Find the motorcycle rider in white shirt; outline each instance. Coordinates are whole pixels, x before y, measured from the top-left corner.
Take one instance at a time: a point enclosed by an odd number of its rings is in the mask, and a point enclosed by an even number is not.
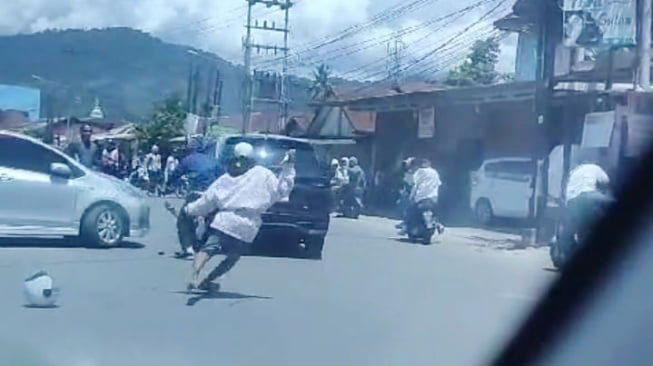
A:
[[[588,226],[595,217],[608,204],[612,202],[612,198],[608,195],[610,180],[607,174],[599,165],[591,163],[583,163],[571,171],[566,188],[566,209],[563,228],[560,239],[563,245],[570,245],[575,243],[575,236],[578,231]]]
[[[413,181],[413,186],[409,198],[410,205],[406,217],[406,224],[401,232],[403,235],[408,227],[409,228],[414,221],[422,219],[421,211],[428,209],[435,213],[439,194],[439,189],[442,184],[439,174],[431,165],[430,161],[426,159],[415,159],[411,164],[415,170]],[[444,226],[438,223],[436,228],[440,234],[444,231]]]

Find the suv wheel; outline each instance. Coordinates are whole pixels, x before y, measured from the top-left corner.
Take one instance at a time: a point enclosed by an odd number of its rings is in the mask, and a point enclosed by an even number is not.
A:
[[[478,200],[475,207],[475,217],[477,222],[482,225],[489,225],[493,219],[493,210],[489,201],[483,198]]]
[[[82,225],[82,238],[88,241],[98,247],[110,247],[118,245],[122,241],[123,237],[125,221],[120,211],[115,207],[106,204],[102,204],[90,210],[84,217]]]

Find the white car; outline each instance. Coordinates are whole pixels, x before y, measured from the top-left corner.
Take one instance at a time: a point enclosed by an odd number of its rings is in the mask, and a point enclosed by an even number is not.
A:
[[[488,224],[496,217],[517,218],[524,219],[529,217],[529,203],[533,194],[532,179],[535,167],[531,159],[507,157],[485,160],[479,169],[471,174],[472,188],[471,186],[470,204],[477,221],[484,225]]]
[[[149,230],[149,218],[150,210],[143,193],[127,183],[107,175],[90,170],[63,153],[30,137],[9,132],[0,131],[0,237],[80,237],[87,243],[102,247],[117,246],[126,236],[137,237],[144,236]]]

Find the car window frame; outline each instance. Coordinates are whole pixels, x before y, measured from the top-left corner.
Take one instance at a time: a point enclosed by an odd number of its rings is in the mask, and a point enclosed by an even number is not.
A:
[[[48,154],[59,157],[61,161],[52,161],[52,158],[48,163],[48,167],[53,163],[62,163],[67,165],[71,171],[70,180],[81,178],[86,174],[83,170],[77,166],[64,154],[55,149],[44,146],[19,136],[15,136],[10,134],[0,134],[0,140],[5,138],[9,140],[13,139],[14,140],[28,145],[33,147],[37,150],[40,149]],[[51,176],[52,174],[48,168],[45,172],[44,170],[27,167],[14,166],[4,165],[0,159],[0,166],[5,168],[21,170]]]

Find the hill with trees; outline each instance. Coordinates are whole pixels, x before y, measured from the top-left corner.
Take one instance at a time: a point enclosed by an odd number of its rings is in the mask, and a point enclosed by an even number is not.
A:
[[[36,87],[42,90],[42,115],[63,116],[69,114],[82,117],[88,115],[94,104],[95,98],[99,98],[106,116],[110,118],[140,121],[150,117],[154,103],[175,97],[185,101],[191,61],[199,68],[198,105],[204,102],[209,84],[209,73],[217,65],[223,76],[222,112],[228,114],[240,113],[243,66],[235,65],[213,54],[195,50],[195,55],[190,53],[191,47],[167,43],[144,32],[128,28],[109,28],[92,30],[59,30],[0,37],[0,49],[4,50],[0,61],[0,83]],[[289,86],[293,109],[304,110],[309,99],[310,80],[292,77]]]

